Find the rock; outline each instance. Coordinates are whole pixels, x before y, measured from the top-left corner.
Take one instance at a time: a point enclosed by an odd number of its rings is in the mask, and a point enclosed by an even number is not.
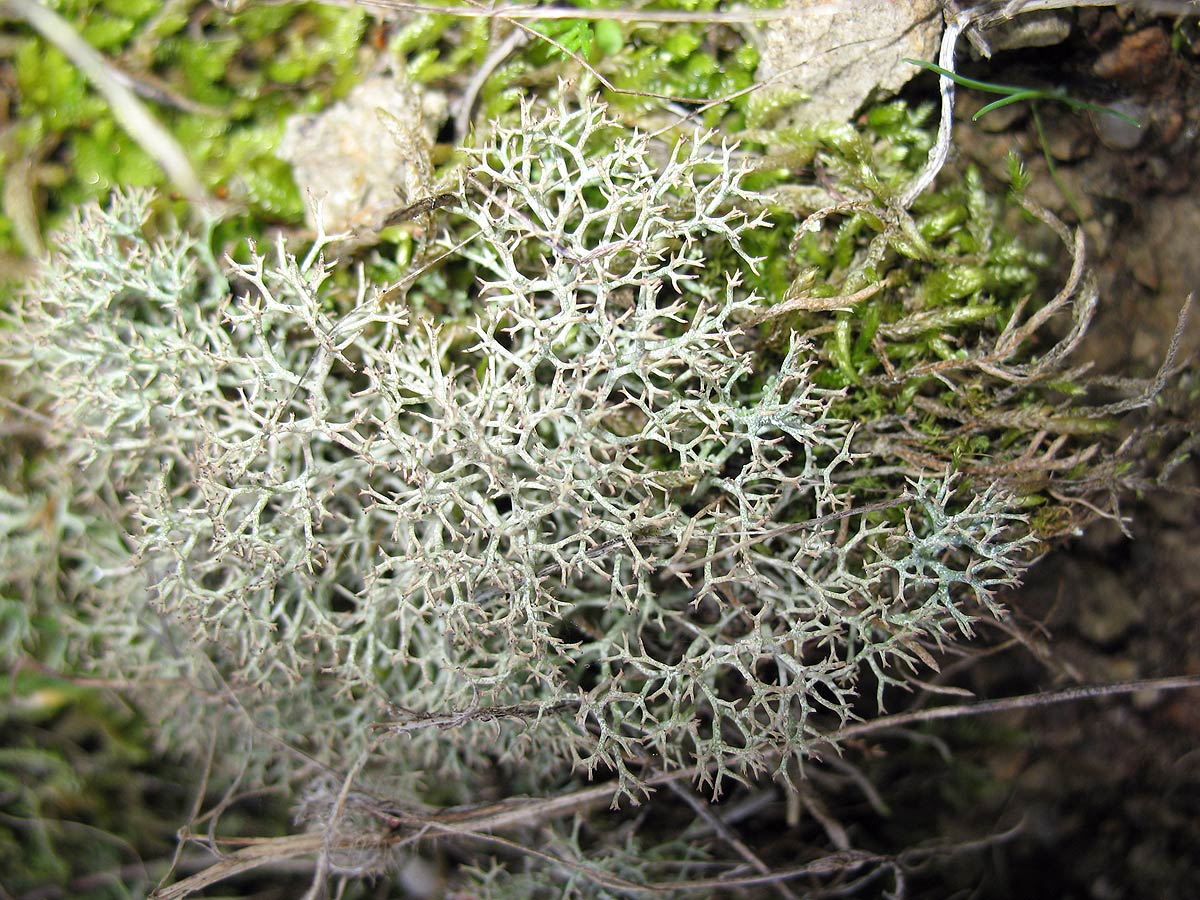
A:
[[[1023,14],[1018,14],[1013,18],[1002,21],[985,30],[982,36],[987,42],[992,52],[1050,46],[1056,45],[1066,40],[1071,31],[1071,15],[1065,11],[1046,10]]]
[[[1147,132],[1145,125],[1148,120],[1146,107],[1126,97],[1107,103],[1107,108],[1119,112],[1136,120],[1139,124],[1134,124],[1110,113],[1101,111],[1092,111],[1091,118],[1098,137],[1109,149],[1122,150],[1132,150],[1142,142]]]
[[[377,230],[389,214],[429,193],[431,165],[428,152],[449,105],[440,93],[423,92],[393,75],[372,76],[352,90],[347,98],[317,115],[299,115],[289,119],[277,156],[292,164],[297,187],[322,203],[322,224],[328,233],[360,229]],[[310,226],[316,227],[311,208],[308,215]]]
[[[1097,77],[1132,87],[1158,83],[1170,73],[1170,61],[1171,57],[1170,40],[1162,28],[1153,26],[1122,37],[1117,46],[1099,57],[1092,68]]]
[[[1071,115],[1060,115],[1056,109],[1050,115],[1043,109],[1042,114],[1047,148],[1055,160],[1062,162],[1074,162],[1087,157],[1092,152],[1094,141],[1090,130],[1082,119]]]
[[[1134,246],[1129,252],[1126,258],[1126,262],[1132,274],[1137,282],[1148,289],[1154,291],[1158,289],[1161,283],[1159,262],[1156,254],[1156,250],[1151,244],[1140,244]]]
[[[1079,593],[1079,607],[1076,625],[1080,633],[1094,644],[1102,646],[1109,645],[1126,635],[1128,631],[1144,619],[1144,611],[1125,585],[1109,570],[1095,567],[1075,586]]]
[[[899,3],[894,0],[869,0],[848,4],[830,4],[824,0],[791,0],[789,7],[796,15],[775,21],[765,27],[760,44],[761,56],[757,77],[771,89],[799,89],[810,99],[796,107],[796,118],[812,123],[849,121],[863,104],[893,94],[921,70],[902,61],[905,57],[931,60],[936,56],[943,24],[940,0],[914,0],[910,3]]]

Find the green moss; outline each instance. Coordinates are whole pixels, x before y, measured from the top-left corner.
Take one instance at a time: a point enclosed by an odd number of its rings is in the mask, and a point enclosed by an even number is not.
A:
[[[359,51],[368,19],[365,10],[313,4],[255,5],[234,17],[209,7],[173,10],[160,17],[161,4],[147,0],[73,0],[57,7],[85,39],[109,58],[129,54],[151,70],[155,80],[188,101],[208,108],[202,113],[150,101],[150,110],[177,136],[199,174],[213,190],[245,202],[258,222],[249,229],[254,234],[270,223],[303,221],[303,206],[286,167],[273,156],[283,120],[290,112],[323,107],[347,93],[359,77]],[[53,182],[53,195],[37,189],[53,178],[49,164],[35,168],[31,194],[43,232],[54,228],[62,211],[89,200],[103,198],[116,184],[166,186],[162,171],[115,121],[106,103],[61,52],[26,30],[12,58],[17,89],[13,111],[21,123],[6,158],[9,162],[29,157],[65,165],[63,180]],[[21,253],[16,230],[8,221],[0,222],[0,252]],[[190,15],[198,27],[187,28]]]
[[[15,72],[20,99],[19,110],[22,118],[36,118],[45,123],[44,132],[64,131],[85,126],[107,115],[107,107],[103,100],[90,91],[78,70],[55,48],[45,46],[41,41],[30,38],[23,42],[15,57]]]
[[[138,186],[151,186],[159,183],[161,175],[157,164],[124,132],[120,130],[111,119],[105,118],[98,122],[92,130],[79,135],[74,142],[73,168],[82,181],[106,193],[118,185]]]
[[[675,319],[660,326],[664,345],[688,333],[703,298],[721,297],[731,277],[758,295],[757,303],[739,292],[733,326],[794,298],[848,298],[839,308],[790,312],[722,338],[754,360],[749,372],[730,376],[722,389],[755,399],[768,392],[798,334],[813,344],[813,369],[800,375],[838,394],[818,394],[834,419],[855,424],[864,474],[843,485],[847,499],[897,495],[905,486],[900,471],[958,469],[963,503],[1051,441],[1063,440],[1064,454],[1101,445],[1118,424],[1081,406],[1087,390],[1074,379],[1025,384],[994,378],[965,364],[1023,308],[1025,317],[1049,296],[1046,256],[1031,247],[1018,200],[1029,176],[1012,156],[1007,184],[994,184],[973,168],[901,209],[898,199],[933,143],[929,107],[890,103],[871,108],[856,126],[777,126],[798,94],[759,92],[712,105],[699,119],[733,138],[752,128],[744,150],[769,154],[745,186],[762,189],[815,182],[814,169],[854,204],[802,232],[809,210],[775,200],[761,227],[740,232],[742,256],[725,239],[689,234],[696,269],[656,283],[654,297],[665,305],[684,297]],[[115,57],[152,35],[149,65],[173,90],[210,110],[154,109],[186,147],[208,185],[240,202],[244,212],[213,227],[205,249],[248,261],[245,237],[302,221],[304,208],[288,167],[273,155],[288,114],[327,107],[357,80],[367,20],[362,12],[309,5],[255,5],[232,18],[205,6],[202,41],[183,12],[158,18],[155,2],[72,0],[62,6],[89,40]],[[63,680],[0,677],[0,689],[19,701],[3,724],[0,785],[9,819],[70,818],[123,834],[168,833],[160,824],[132,821],[149,807],[144,797],[121,792],[121,781],[147,759],[141,725]],[[628,124],[664,107],[639,91],[709,101],[752,84],[758,54],[720,27],[578,19],[534,25],[629,93],[603,92]],[[25,34],[14,55],[22,123],[6,164],[40,147],[63,174],[54,196],[64,208],[123,184],[159,184],[162,175],[63,56]],[[477,257],[435,262],[403,298],[410,321],[433,320],[441,330],[436,348],[463,383],[483,384],[519,329],[512,317],[483,332],[467,328],[481,308],[479,282],[490,276]],[[461,84],[483,64],[495,22],[428,15],[412,20],[389,45],[417,81]],[[657,434],[677,447],[647,436],[630,465],[654,476],[652,498],[695,487],[697,497],[745,466],[750,454],[720,458],[728,433],[715,431],[704,446],[686,446],[672,418]],[[555,90],[562,75],[587,80],[571,53],[537,40],[515,50],[481,87],[479,109],[486,118],[505,118],[522,98]],[[119,853],[84,849],[48,828],[11,837],[0,823],[0,868],[20,864],[43,884],[69,884],[75,873],[119,866]],[[396,285],[431,255],[424,222],[391,227],[360,257],[370,282]],[[1005,483],[1023,493],[1005,509],[1030,510],[1033,530],[1055,535],[1074,521],[1044,472],[1023,471]],[[59,634],[21,605],[0,597],[0,648],[54,658]],[[320,309],[327,312],[353,301],[359,273],[347,266],[330,275]],[[378,664],[372,671],[419,694],[441,673],[433,663],[405,672]],[[646,424],[618,410],[578,433],[592,439],[602,428],[621,438],[638,435]],[[455,241],[480,230],[472,210],[442,210],[435,221]],[[613,658],[592,649],[561,663],[583,685]],[[774,566],[805,557],[810,548],[756,542],[748,550]],[[37,744],[40,733],[97,747],[93,771],[61,749]],[[592,160],[611,154],[623,129],[606,126],[582,152]],[[584,334],[577,322],[544,342],[550,353],[564,355]],[[535,276],[555,261],[557,248],[549,241],[521,261]],[[441,510],[448,530],[464,533],[469,514],[461,497]],[[461,804],[466,783],[445,779],[426,798]],[[556,415],[544,417],[526,433],[557,450]],[[1094,465],[1083,457],[1054,478],[1086,483]],[[427,397],[408,384],[397,388],[400,406],[420,410]],[[576,253],[618,268],[599,237]],[[516,201],[494,208],[522,236],[526,227]],[[894,508],[865,520],[903,528],[908,509]],[[780,465],[797,463],[794,436],[779,435]],[[594,183],[581,190],[588,208],[601,208],[609,198]],[[714,0],[678,0],[658,8],[710,11]],[[645,638],[668,648],[684,631],[662,627]],[[14,223],[0,218],[0,249],[16,246]],[[707,159],[694,166],[701,184],[721,172]],[[687,703],[666,722],[691,723],[698,707]],[[817,460],[843,452],[841,439],[811,452]],[[679,505],[691,520],[712,514],[713,506]],[[662,381],[663,396],[705,379]],[[293,366],[298,383],[307,378],[308,346]],[[357,684],[338,696],[361,704],[368,690]],[[803,522],[811,511],[798,505],[779,521]],[[1029,340],[1012,357],[1019,365],[1038,351]],[[513,490],[489,511],[522,502]],[[480,353],[481,335],[504,337]],[[512,547],[499,545],[490,558],[503,560]],[[50,223],[60,208],[47,205],[41,212]],[[538,306],[524,320],[541,325]],[[621,584],[619,567],[605,583]],[[533,559],[524,571],[546,571]],[[830,483],[806,476],[798,484]]]
[[[407,62],[407,75],[413,81],[428,84],[456,75],[464,74],[481,63],[487,54],[490,36],[488,23],[485,19],[462,20],[452,16],[438,15],[422,15],[405,27],[391,43],[391,52]],[[498,71],[488,82],[492,82],[501,77]]]
[[[731,254],[717,257],[721,268],[740,268],[745,281],[761,295],[766,308],[787,302],[792,312],[769,318],[758,329],[765,346],[782,352],[797,333],[815,342],[821,363],[812,375],[818,385],[845,393],[834,409],[839,417],[861,424],[873,456],[922,471],[947,466],[995,480],[999,472],[1016,472],[1027,496],[1037,496],[1032,486],[1055,483],[1059,500],[1090,482],[1091,466],[1063,467],[1059,475],[1017,458],[1058,438],[1057,453],[1095,451],[1117,423],[1084,408],[1085,388],[1053,380],[1051,368],[1044,382],[999,378],[974,364],[1018,314],[1022,323],[1059,290],[1040,245],[1057,239],[1049,233],[1038,234],[1021,202],[1029,178],[1018,158],[1010,158],[1007,183],[990,183],[974,166],[945,180],[904,209],[897,198],[925,162],[933,141],[928,108],[893,102],[869,110],[857,124],[803,129],[771,129],[788,105],[784,97],[776,105],[760,100],[750,116],[772,161],[789,158],[793,167],[764,169],[758,176],[763,187],[786,188],[796,173],[818,165],[846,204],[805,229],[809,209],[770,209],[768,225],[744,239],[762,263],[752,270]],[[1005,351],[1001,367],[1025,365],[1054,342],[1037,336]],[[822,311],[820,300],[843,297],[844,303]],[[1042,516],[1047,527],[1063,524],[1060,516]],[[797,307],[797,298],[811,298],[808,312]],[[869,477],[858,487],[870,491]]]

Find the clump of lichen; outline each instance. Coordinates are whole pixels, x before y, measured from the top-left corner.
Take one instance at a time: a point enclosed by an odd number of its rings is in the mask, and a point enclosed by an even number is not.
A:
[[[315,249],[299,263],[282,248],[234,267],[232,296],[197,266],[197,244],[186,236],[145,237],[146,195],[117,195],[110,210],[85,210],[21,313],[26,365],[49,385],[93,477],[132,501],[114,511],[134,548],[130,558],[171,638],[205,659],[277,738],[335,766],[349,764],[390,705],[409,717],[462,716],[454,732],[424,730],[371,761],[385,769],[414,760],[469,780],[481,754],[498,752],[556,781],[575,766],[619,773],[624,791],[639,791],[640,754],[651,752],[668,768],[700,763],[703,781],[785,765],[850,717],[860,679],[869,671],[881,690],[928,656],[919,644],[969,634],[972,616],[996,612],[995,590],[1014,581],[1027,561],[1021,519],[1000,491],[956,497],[949,476],[899,486],[886,501],[860,511],[839,476],[854,465],[851,425],[832,414],[841,395],[816,384],[813,348],[797,335],[778,359],[760,354],[739,323],[762,309],[736,275],[705,268],[715,244],[741,252],[741,236],[756,227],[732,152],[697,139],[654,166],[647,137],[613,137],[602,107],[585,99],[580,109],[528,110],[474,156],[460,213],[471,235],[459,251],[481,277],[465,338],[407,310],[402,290],[368,287],[338,319],[326,312],[322,288],[330,269]],[[116,624],[136,610],[113,601],[79,626],[89,641],[116,639],[104,656],[114,667],[154,665],[140,634]],[[487,709],[521,710],[526,728],[492,730]]]
[[[1124,396],[1100,402],[1071,360],[1096,302],[1077,237],[1022,197],[1020,166],[998,187],[976,171],[907,205],[900,199],[931,145],[925,110],[886,104],[854,126],[779,129],[747,99],[711,107],[706,123],[751,130],[741,149],[699,132],[670,144],[625,127],[647,98],[622,94],[515,107],[519,88],[552,83],[581,59],[542,46],[508,60],[481,88],[479,114],[502,117],[435,186],[440,195],[399,226],[412,253],[365,250],[362,268],[326,260],[326,234],[298,259],[282,239],[265,251],[252,243],[222,270],[211,250],[221,241],[153,220],[151,194],[123,191],[78,213],[20,307],[5,349],[26,401],[54,421],[55,467],[27,496],[3,495],[11,593],[40,598],[73,667],[131,683],[165,715],[158,732],[176,750],[218,749],[217,766],[255,785],[284,784],[302,798],[301,819],[342,835],[362,826],[362,857],[333,853],[334,869],[377,871],[389,803],[471,803],[496,788],[486,775],[501,762],[507,791],[554,794],[577,773],[613,778],[613,793],[643,800],[652,776],[687,767],[711,792],[766,771],[789,779],[851,719],[880,708],[890,687],[914,687],[941,648],[971,635],[974,618],[1002,614],[998,593],[1021,577],[1038,536],[1057,533],[1113,506],[1137,443],[1112,440],[1117,415],[1149,405],[1162,383],[1117,386]],[[702,43],[693,24],[651,32],[578,21],[535,27],[630,88],[703,95],[740,86],[753,68],[752,53]],[[548,831],[561,855],[634,880],[652,878],[652,862],[701,852],[613,831],[581,839],[580,820]],[[418,81],[483,63],[488,27],[425,18],[400,34]],[[543,888],[556,869],[521,877],[497,868],[470,875],[490,897]],[[1035,220],[1067,249],[1065,287],[1052,283],[1048,249],[1027,239]],[[354,780],[388,788],[385,799],[346,796]],[[299,83],[330,73],[289,56]],[[52,548],[31,538],[28,522],[55,536]]]

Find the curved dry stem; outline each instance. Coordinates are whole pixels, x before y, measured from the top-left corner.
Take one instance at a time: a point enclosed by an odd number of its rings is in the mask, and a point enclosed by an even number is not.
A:
[[[83,39],[64,18],[36,0],[3,0],[0,9],[25,22],[67,57],[107,100],[117,121],[134,140],[158,163],[181,192],[194,202],[211,206],[214,202],[193,169],[181,146],[172,134],[157,121],[102,55]]]
[[[335,835],[326,830],[268,839],[224,838],[220,844],[249,844],[199,873],[151,894],[152,900],[180,900],[208,886],[263,865],[310,854],[326,855],[337,850],[360,851],[375,842],[380,849],[439,836],[476,839],[496,844],[558,866],[564,866],[600,885],[636,892],[659,893],[675,890],[707,890],[778,883],[796,878],[848,872],[870,865],[890,864],[901,865],[940,854],[971,850],[1010,838],[1017,829],[970,842],[915,848],[894,856],[848,851],[833,853],[807,865],[750,876],[636,884],[582,863],[539,851],[499,836],[493,832],[534,826],[604,805],[620,794],[617,783],[606,783],[548,798],[507,801],[484,807],[416,815],[378,800],[378,814],[397,824],[393,832],[373,837],[348,833]],[[1168,691],[1200,688],[1200,676],[1178,676],[1079,687],[912,711],[846,726],[828,735],[829,745],[871,734],[944,719],[970,717],[1150,691]],[[703,767],[692,767],[646,777],[648,786],[671,784],[700,776]],[[344,779],[341,794],[347,794],[353,778]]]
[[[632,21],[640,22],[717,24],[722,23],[753,23],[792,18],[796,14],[794,10],[771,10],[737,9],[708,12],[638,9],[592,9],[571,7],[512,4],[497,6],[471,5],[465,6],[437,5],[396,0],[343,0],[343,4],[384,10],[446,15],[464,18],[480,18],[518,20],[561,20],[566,19]],[[835,13],[840,6],[836,2],[806,7],[805,14]]]
[[[952,718],[971,717],[1015,710],[1030,709],[1093,698],[1153,691],[1183,690],[1200,688],[1200,676],[1176,676],[1099,685],[1088,685],[1001,699],[925,709],[913,712],[890,715],[844,727],[831,735],[831,740],[841,741],[908,725]]]
[[[1185,0],[1144,0],[1131,4],[1124,0],[996,0],[960,8],[956,4],[948,7],[946,28],[942,37],[938,61],[940,68],[956,75],[956,47],[959,37],[964,34],[986,57],[991,55],[984,31],[990,26],[1013,19],[1019,15],[1049,10],[1083,7],[1100,7],[1131,5],[1146,13],[1164,15],[1184,15],[1195,12],[1195,5]],[[941,102],[939,129],[937,139],[929,154],[926,165],[901,196],[901,202],[907,207],[935,180],[947,161],[952,143],[955,83],[951,76],[943,74],[939,79]]]

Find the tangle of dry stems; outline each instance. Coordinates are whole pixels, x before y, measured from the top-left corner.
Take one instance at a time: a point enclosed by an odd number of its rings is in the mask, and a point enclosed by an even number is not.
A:
[[[608,782],[545,799],[513,799],[480,807],[433,812],[413,812],[378,798],[354,793],[354,806],[366,811],[385,827],[376,833],[347,833],[330,840],[337,830],[335,821],[322,830],[277,838],[212,838],[202,843],[222,858],[207,869],[151,894],[152,900],[180,900],[204,888],[256,868],[300,856],[319,855],[318,871],[326,871],[331,855],[341,851],[375,850],[385,854],[423,841],[449,837],[485,841],[571,870],[601,886],[641,893],[665,893],[673,890],[706,891],[782,882],[803,877],[843,874],[868,866],[900,867],[925,858],[979,849],[1014,837],[1019,827],[975,841],[912,849],[897,855],[882,855],[846,849],[834,852],[806,865],[749,876],[718,877],[694,880],[640,883],[630,882],[576,860],[555,856],[499,836],[493,832],[533,827],[611,803],[618,792]],[[1030,709],[1083,700],[1148,692],[1200,689],[1200,676],[1180,676],[1066,688],[1026,695],[931,708],[890,715],[848,725],[830,735],[831,743],[878,734],[920,723]],[[679,786],[700,776],[702,766],[646,776],[647,786]],[[480,709],[459,714],[473,719],[516,715],[512,710]],[[344,779],[338,794],[343,813],[355,777],[353,772]],[[430,720],[425,727],[445,727],[443,722]],[[381,723],[381,728],[393,729],[392,723]],[[220,848],[242,847],[229,853]]]
[[[157,900],[183,898],[212,884],[265,865],[301,856],[318,855],[317,878],[310,896],[317,897],[329,872],[339,870],[336,860],[346,852],[387,855],[397,849],[440,837],[489,842],[575,872],[598,884],[623,891],[655,893],[677,890],[707,891],[760,884],[778,884],[795,878],[850,873],[866,868],[897,872],[916,858],[974,848],[980,843],[914,850],[894,857],[843,849],[807,865],[779,871],[765,871],[725,833],[725,840],[759,871],[757,875],[636,884],[582,862],[526,847],[494,832],[526,828],[612,803],[619,789],[607,783],[544,799],[514,800],[473,809],[413,811],[353,790],[365,753],[352,771],[341,778],[323,830],[272,839],[215,838],[216,815],[210,819],[209,850],[240,846],[206,870],[153,893]],[[1062,374],[1062,362],[1078,343],[1096,306],[1095,288],[1087,281],[1081,231],[1072,235],[1047,213],[1043,218],[1071,249],[1072,267],[1067,282],[1055,298],[1023,322],[1015,315],[990,348],[969,359],[929,364],[927,374],[938,376],[968,366],[1018,386]],[[355,5],[494,18],[555,45],[612,90],[617,90],[580,56],[522,23],[531,19],[603,18],[669,22],[752,22],[788,16],[790,11],[729,11],[718,13],[676,13],[521,6],[436,7],[385,0],[354,0]],[[922,722],[1151,690],[1174,690],[1200,687],[1200,677],[1186,677],[1105,685],[915,711],[848,725],[828,735],[831,742]],[[986,48],[986,26],[1021,13],[1072,6],[1115,4],[1032,0],[1024,3],[985,3],[963,9],[950,8],[938,63],[954,72],[957,39],[963,35]],[[427,728],[456,728],[469,721],[529,720],[564,707],[520,704],[405,717],[402,721],[378,722],[375,742]],[[1085,451],[1060,456],[1063,443],[1038,432],[1021,458],[995,470],[979,469],[986,476],[1019,474],[1026,469],[1046,472],[1067,469],[1088,458]],[[941,78],[942,118],[937,140],[926,167],[901,195],[901,204],[911,203],[934,180],[950,153],[954,82]],[[1057,346],[1030,364],[1013,364],[1013,355],[1050,317],[1069,309],[1072,327]],[[1136,398],[1095,408],[1102,415],[1129,410],[1156,394],[1175,363],[1183,320],[1190,306],[1190,297],[1167,357],[1152,385]],[[644,784],[682,790],[684,780],[703,779],[714,764],[645,775]],[[674,564],[676,575],[738,553],[769,535],[755,534],[699,559]],[[899,504],[898,499],[821,517],[821,523]],[[376,821],[377,831],[359,831],[342,825],[351,812]],[[1005,425],[1000,420],[983,418],[961,421],[962,433]],[[824,303],[857,303],[887,286],[881,285]],[[320,357],[338,353],[332,328],[326,330],[327,346],[316,351],[310,370]],[[912,450],[907,459],[916,470],[935,462]],[[1142,5],[1184,12],[1191,5],[1162,3]],[[819,6],[817,13],[835,12],[839,4]],[[1011,837],[1011,833],[984,838],[983,844]],[[929,411],[948,416],[955,414],[943,406]],[[811,521],[794,526],[797,530],[814,527]],[[758,321],[782,313],[779,306]],[[543,568],[537,578],[554,573]],[[295,387],[309,378],[306,370]],[[651,94],[660,100],[683,100]],[[722,835],[718,819],[713,828]]]

